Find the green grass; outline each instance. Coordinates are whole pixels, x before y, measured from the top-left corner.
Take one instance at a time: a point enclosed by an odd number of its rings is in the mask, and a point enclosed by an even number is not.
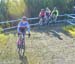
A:
[[[75,36],[75,26],[70,25],[63,28],[63,29],[73,36],[74,38]]]

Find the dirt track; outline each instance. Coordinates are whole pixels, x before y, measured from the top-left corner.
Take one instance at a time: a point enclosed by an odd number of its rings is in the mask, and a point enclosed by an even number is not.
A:
[[[28,43],[26,44],[27,46],[27,50],[26,48],[27,53],[30,53],[28,54],[27,55],[28,59],[30,62],[30,64],[36,64],[34,63],[39,64],[75,64],[75,42],[74,44],[75,40],[72,38],[71,37],[71,36],[67,34],[62,30],[62,26],[58,27],[60,26],[52,27],[52,29],[49,25],[49,27],[44,27],[40,28],[42,30],[38,30],[39,28],[34,28],[31,38],[30,42],[32,43]]]
[[[41,27],[40,29],[40,27],[36,27],[32,28],[31,34],[31,38],[27,38],[27,35],[26,38],[26,51],[25,55],[26,55],[24,59],[21,61],[18,57],[17,53],[16,52],[16,47],[14,42],[16,42],[16,38],[15,36],[13,40],[13,37],[9,39],[9,44],[10,44],[8,47],[7,51],[10,51],[10,52],[8,52],[8,56],[7,55],[6,59],[3,60],[4,62],[7,58],[9,62],[7,64],[9,63],[10,64],[10,63],[13,64],[20,64],[20,62],[24,63],[25,64],[75,64],[75,45],[74,41],[75,42],[74,38],[73,38],[69,35],[65,33],[62,29],[62,26],[57,26],[53,27],[49,26],[47,27],[46,25],[45,27]],[[2,58],[4,57],[2,57],[0,58],[2,61],[2,59],[1,58]],[[11,45],[12,43],[12,46],[9,46]],[[9,56],[10,56],[10,58],[8,57]],[[12,42],[11,40],[12,38]],[[10,53],[11,51],[11,54]]]

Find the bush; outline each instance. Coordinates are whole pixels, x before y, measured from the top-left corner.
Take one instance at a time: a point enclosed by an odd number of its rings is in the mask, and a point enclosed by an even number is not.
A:
[[[3,33],[3,30],[0,26],[0,34]]]
[[[10,27],[10,23],[8,21],[6,24],[7,29],[8,28]]]
[[[8,40],[8,36],[3,34],[0,34],[0,44],[1,46],[0,47],[6,45],[6,44]]]
[[[73,36],[74,38],[75,36],[75,26],[70,25],[63,28],[63,29]]]

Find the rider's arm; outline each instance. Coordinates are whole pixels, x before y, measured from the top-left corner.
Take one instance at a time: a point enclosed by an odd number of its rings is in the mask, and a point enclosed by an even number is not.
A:
[[[51,15],[54,13],[54,9],[51,13]]]
[[[27,21],[27,26],[26,24],[28,31],[29,34],[30,32],[30,26],[28,22]]]
[[[56,9],[57,15],[58,17],[59,14],[58,9],[57,11]]]
[[[28,22],[27,23],[28,35],[30,38],[30,26]]]
[[[51,12],[51,16],[53,16],[54,10]]]
[[[19,34],[20,30],[19,29],[21,22],[19,22],[17,27],[17,31]]]

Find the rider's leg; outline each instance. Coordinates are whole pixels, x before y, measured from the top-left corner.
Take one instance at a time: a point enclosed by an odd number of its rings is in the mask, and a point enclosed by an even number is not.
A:
[[[22,56],[24,56],[25,50],[25,33],[27,32],[24,32],[23,35],[24,39],[23,40],[22,51]]]
[[[42,25],[44,25],[45,21],[45,17],[42,17]]]
[[[49,16],[48,25],[50,24],[51,20],[51,16]]]
[[[20,37],[20,33],[18,33],[17,45],[17,50],[20,56],[20,51],[19,53],[20,49],[20,44],[19,46],[20,40],[19,41]]]
[[[55,16],[54,21],[56,24],[57,17],[58,16]]]
[[[51,15],[50,17],[50,21],[49,23],[52,27],[54,24],[54,15]]]
[[[21,47],[18,43],[17,45],[17,50],[20,57],[21,55]]]
[[[45,16],[42,16],[42,22],[41,20],[43,26],[45,23]]]
[[[17,49],[19,56],[20,54],[20,47],[17,43]]]
[[[42,25],[42,18],[40,18],[39,25]]]
[[[52,14],[50,23],[52,23],[54,18]]]
[[[44,19],[44,24],[47,24],[47,16],[45,16]]]
[[[47,23],[48,26],[51,20],[50,16],[48,16]]]
[[[53,23],[55,23],[55,15],[53,15]]]

